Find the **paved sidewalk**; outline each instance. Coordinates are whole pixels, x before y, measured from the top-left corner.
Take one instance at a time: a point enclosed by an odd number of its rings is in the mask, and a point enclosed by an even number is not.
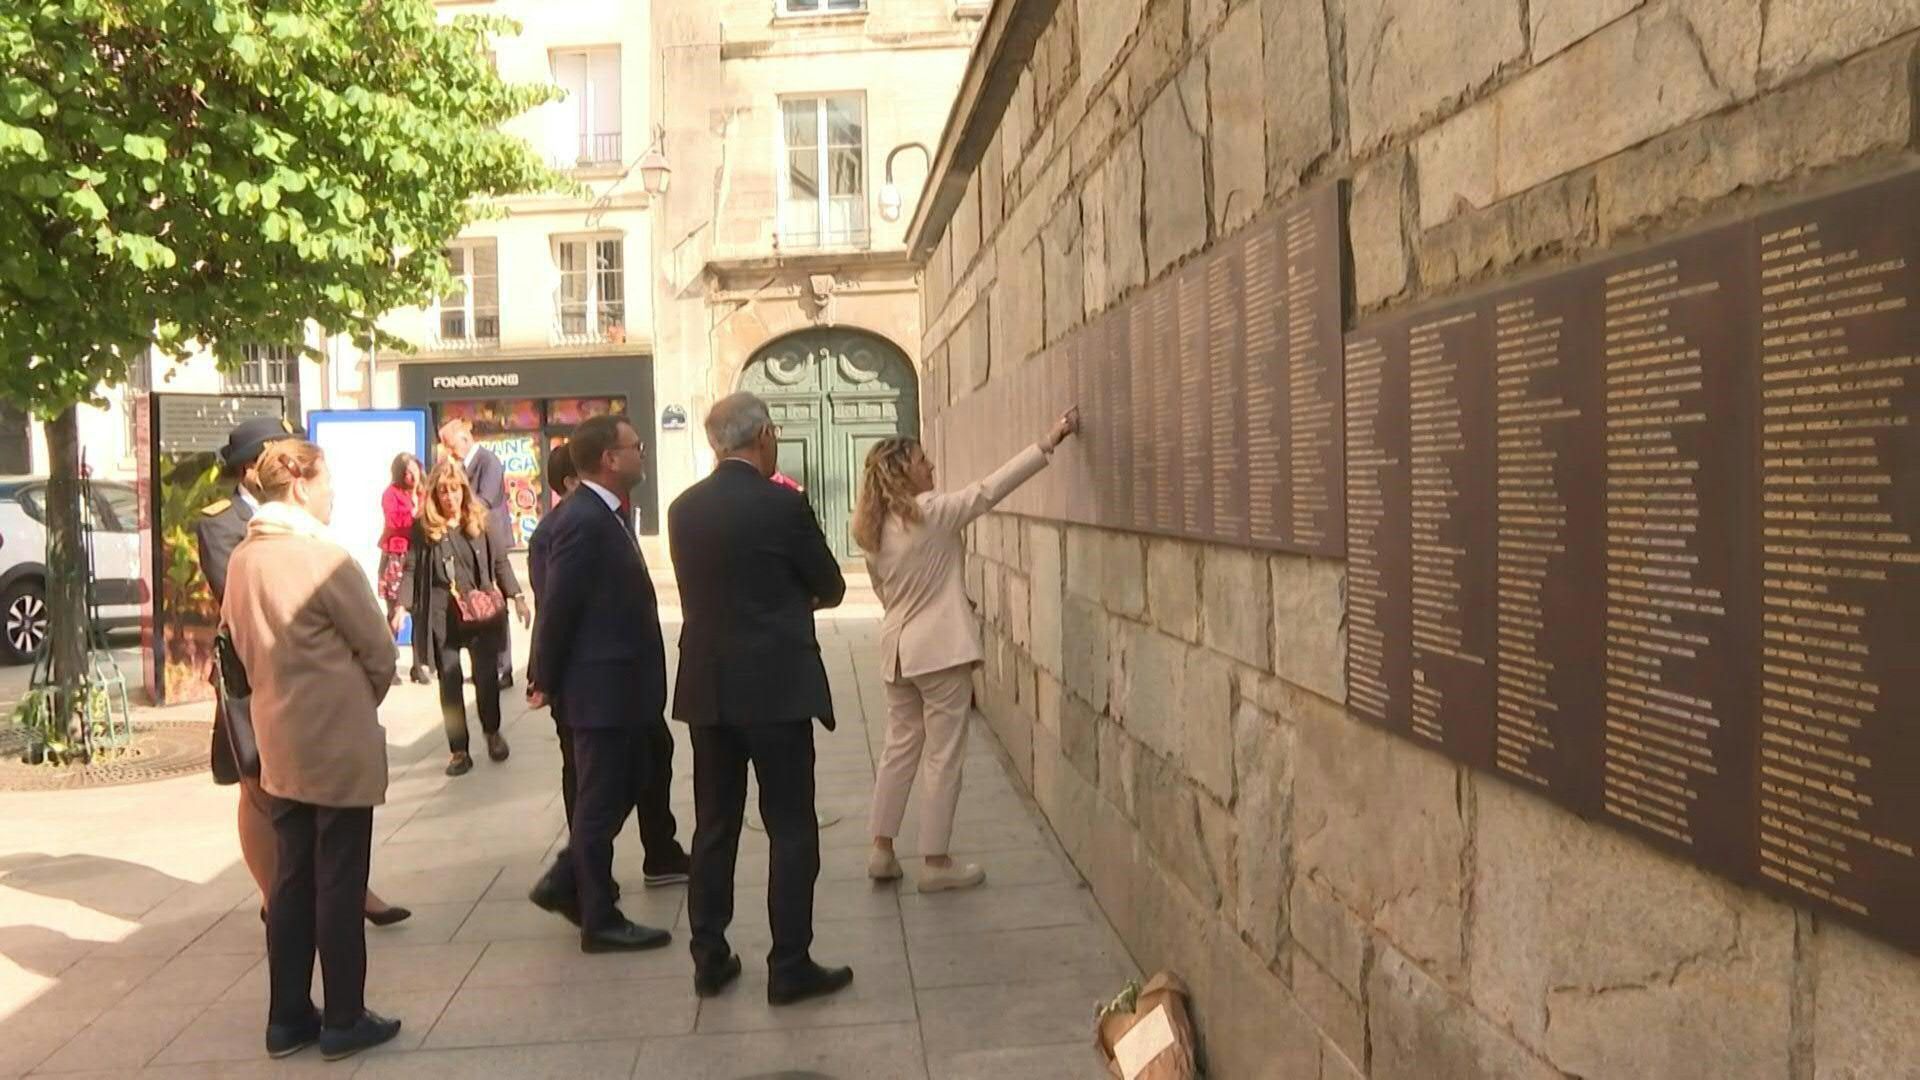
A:
[[[396,1045],[332,1066],[312,1051],[275,1064],[261,1050],[266,1000],[264,950],[253,886],[236,860],[232,793],[202,776],[135,787],[0,797],[0,1075],[94,1075],[104,1077],[617,1077],[732,1080],[745,1077],[1034,1080],[1102,1076],[1090,1045],[1090,1008],[1129,976],[1133,967],[1032,806],[1017,794],[985,728],[975,730],[954,850],[988,866],[990,884],[976,892],[927,896],[865,880],[865,811],[884,710],[870,619],[821,622],[842,728],[817,740],[824,867],[816,898],[816,958],[855,966],[855,987],[835,999],[775,1010],[764,1004],[766,838],[753,830],[743,839],[735,946],[747,963],[746,976],[722,997],[701,1003],[692,995],[683,888],[642,890],[638,838],[629,827],[615,860],[630,917],[675,928],[672,948],[633,956],[582,956],[571,928],[523,898],[563,834],[556,739],[546,713],[527,713],[517,689],[507,696],[512,760],[448,780],[433,687],[398,687],[385,710],[394,768],[389,804],[376,815],[375,889],[416,914],[401,927],[370,931],[369,1005],[406,1021]],[[692,835],[690,757],[677,724],[676,790],[683,842]],[[913,851],[911,815],[901,850]]]

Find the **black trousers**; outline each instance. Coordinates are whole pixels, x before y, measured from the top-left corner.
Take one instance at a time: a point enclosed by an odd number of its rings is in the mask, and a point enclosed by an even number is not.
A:
[[[614,843],[631,805],[632,780],[637,733],[629,728],[585,728],[572,731],[572,747],[578,786],[572,811],[565,872],[556,866],[557,886],[576,897],[583,931],[596,932],[619,924],[622,918],[613,898],[612,860]]]
[[[476,703],[482,731],[489,734],[500,731],[501,719],[499,656],[504,653],[505,631],[504,624],[474,633],[451,628],[435,659],[443,724],[450,752],[465,753],[469,751],[469,731],[464,700],[464,674],[461,656],[463,650],[472,656]]]
[[[268,907],[267,938],[270,985],[269,1023],[295,1025],[309,1022],[315,1011],[310,992],[316,953],[321,967],[325,1000],[323,1024],[333,1029],[353,1025],[365,1010],[364,995],[367,965],[363,910],[370,868],[372,809],[322,807],[268,796],[267,810],[277,838],[277,870]]]
[[[692,953],[697,966],[715,966],[731,953],[725,935],[733,916],[735,871],[745,810],[747,770],[751,763],[759,786],[759,807],[770,844],[768,908],[773,944],[768,959],[770,977],[776,980],[805,966],[810,960],[814,888],[821,864],[815,804],[813,722],[809,720],[745,726],[692,725],[696,818],[688,901]]]
[[[643,872],[653,874],[676,868],[686,853],[677,840],[677,820],[671,809],[673,739],[664,719],[656,717],[640,730],[634,744],[635,755],[629,779],[644,855]],[[566,819],[571,824],[575,813],[578,783],[572,733],[555,702],[553,708],[562,764],[561,780]],[[557,883],[570,883],[569,854],[563,852],[552,872]]]

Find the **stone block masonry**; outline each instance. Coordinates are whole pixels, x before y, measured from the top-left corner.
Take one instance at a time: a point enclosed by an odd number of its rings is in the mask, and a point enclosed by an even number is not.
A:
[[[1278,555],[997,515],[976,533],[969,583],[991,617],[979,701],[1078,868],[1142,966],[1173,966],[1189,980],[1212,1074],[1229,1080],[1531,1077],[1851,1080],[1896,1076],[1920,1055],[1920,958],[1671,858],[1514,787],[1357,722],[1346,706],[1347,566],[1341,559]],[[1800,191],[1872,176],[1913,158],[1920,3],[1903,0],[1461,0],[1002,0],[1011,13],[1048,10],[1031,62],[983,73],[1011,83],[1006,116],[970,115],[997,150],[950,223],[930,221],[924,355],[945,357],[954,399],[1018,371],[1036,352],[1235,234],[1254,216],[1325,180],[1347,178],[1355,315],[1388,312],[1735,215]]]

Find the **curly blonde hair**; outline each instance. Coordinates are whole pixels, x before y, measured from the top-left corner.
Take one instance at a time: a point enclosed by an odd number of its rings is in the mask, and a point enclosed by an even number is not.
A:
[[[450,526],[456,526],[469,537],[478,537],[486,530],[488,508],[474,495],[461,463],[448,457],[435,465],[426,480],[422,522],[429,543],[438,543],[448,535]],[[461,497],[460,511],[451,519],[441,512],[437,493],[446,485],[457,486]]]
[[[889,514],[898,517],[906,524],[918,524],[922,517],[908,469],[916,459],[924,454],[920,441],[911,437],[897,436],[883,439],[872,446],[865,457],[858,498],[851,522],[851,535],[864,551],[877,552],[880,548],[885,522]]]

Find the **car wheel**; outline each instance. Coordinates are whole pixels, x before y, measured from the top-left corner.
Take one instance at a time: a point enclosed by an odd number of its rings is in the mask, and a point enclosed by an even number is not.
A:
[[[43,586],[36,580],[20,580],[0,593],[0,661],[15,664],[32,662],[47,639],[48,617]]]

